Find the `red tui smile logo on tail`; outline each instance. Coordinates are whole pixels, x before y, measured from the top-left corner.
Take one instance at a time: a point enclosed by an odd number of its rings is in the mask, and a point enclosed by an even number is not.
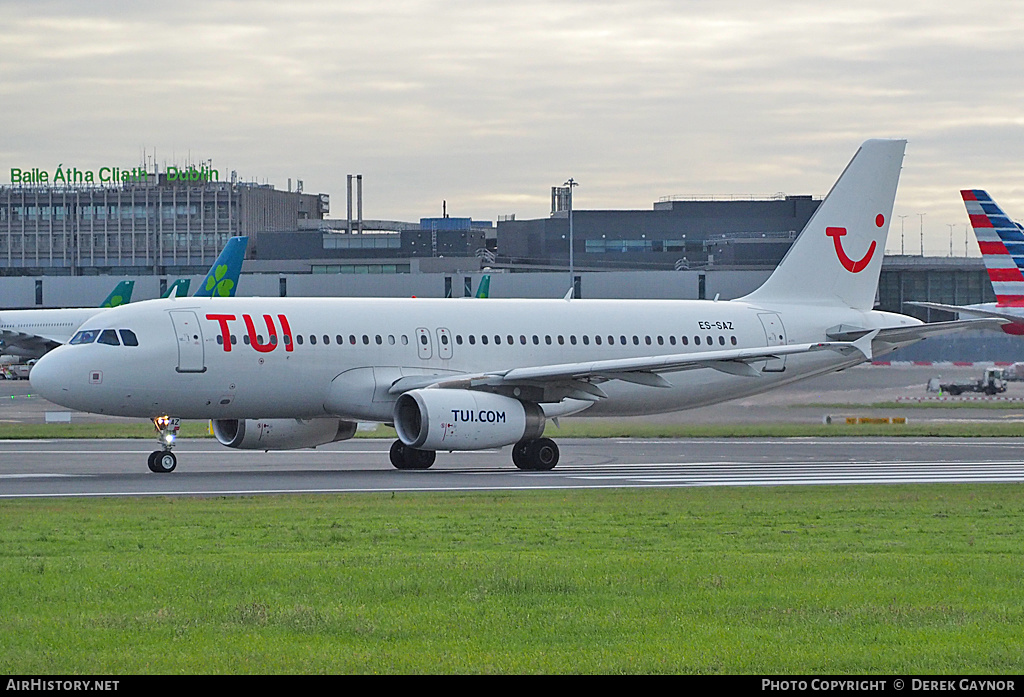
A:
[[[847,229],[844,227],[827,227],[825,232],[827,236],[832,237],[838,259],[846,270],[852,273],[858,273],[864,269],[870,262],[876,248],[876,242],[872,241],[866,254],[860,260],[854,260],[849,257],[844,249],[840,238],[847,234]],[[880,213],[876,218],[875,222],[877,227],[881,227],[884,223],[884,216]]]

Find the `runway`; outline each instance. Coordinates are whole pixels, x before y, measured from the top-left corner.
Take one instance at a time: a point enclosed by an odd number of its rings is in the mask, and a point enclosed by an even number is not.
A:
[[[145,461],[152,443],[138,440],[70,440],[0,441],[0,498],[128,496],[228,496],[311,493],[400,492],[735,486],[830,485],[989,482],[1024,482],[1024,439],[789,438],[785,439],[561,439],[562,460],[552,472],[521,472],[511,464],[509,449],[440,454],[431,470],[416,472],[394,470],[387,461],[390,441],[361,439],[308,450],[265,453],[230,450],[210,440],[183,440],[177,448],[179,467],[172,475],[149,473]]]

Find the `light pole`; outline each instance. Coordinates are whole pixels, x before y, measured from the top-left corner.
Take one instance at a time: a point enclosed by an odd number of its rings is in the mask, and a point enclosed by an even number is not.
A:
[[[897,216],[901,219],[901,255],[905,255],[904,236],[904,226],[905,218],[909,216],[905,214]]]
[[[920,223],[920,232],[921,256],[924,257],[923,242],[923,219],[926,213],[919,213]]]
[[[949,228],[949,256],[952,257],[953,255],[953,232],[954,224],[946,224]]]
[[[572,188],[579,185],[571,176],[564,184],[568,189],[568,211],[569,233],[569,264],[570,286],[570,298],[575,298],[574,262],[573,223]]]

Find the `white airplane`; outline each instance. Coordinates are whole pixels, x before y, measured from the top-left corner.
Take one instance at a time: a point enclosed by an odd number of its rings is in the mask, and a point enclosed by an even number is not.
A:
[[[995,303],[983,303],[964,306],[929,302],[908,302],[912,305],[956,313],[958,316],[1000,318],[1010,321],[1002,326],[1002,332],[1013,335],[1024,335],[1024,227],[1009,218],[985,190],[968,190],[961,192],[996,299]]]
[[[99,306],[91,308],[64,308],[29,310],[0,310],[0,353],[13,358],[37,358],[58,345],[66,343],[85,320],[101,311],[130,301],[135,281],[121,280]]]
[[[135,281],[121,281],[100,307],[0,310],[0,346],[3,352],[27,358],[39,357],[70,340],[85,321],[106,309],[129,303]],[[237,285],[248,237],[231,237],[208,273],[196,295],[209,297],[221,294],[233,294]],[[167,290],[164,297],[178,296],[187,293],[190,282],[186,279],[177,279]]]
[[[710,404],[761,392],[801,379],[846,368],[925,337],[993,320],[924,324],[912,317],[872,310],[905,144],[904,140],[870,140],[865,142],[770,278],[757,291],[737,300],[577,300],[362,298],[248,298],[152,300],[111,310],[91,318],[70,343],[42,357],[30,375],[34,389],[47,400],[81,411],[154,419],[163,447],[149,455],[152,472],[171,472],[177,464],[172,449],[178,418],[211,419],[215,436],[228,447],[267,450],[312,447],[352,437],[358,420],[392,423],[399,433],[389,456],[398,469],[424,469],[434,462],[435,452],[512,446],[512,461],[523,470],[546,470],[558,463],[558,446],[543,434],[546,420],[579,413],[597,416],[653,414]]]

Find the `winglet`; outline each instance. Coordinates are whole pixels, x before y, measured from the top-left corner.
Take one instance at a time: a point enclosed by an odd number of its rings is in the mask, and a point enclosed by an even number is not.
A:
[[[873,356],[872,346],[872,342],[879,333],[880,329],[876,329],[852,342],[852,346],[865,356],[866,361],[871,361]]]
[[[233,297],[236,291],[247,244],[247,237],[239,236],[230,238],[195,294],[195,297]]]

